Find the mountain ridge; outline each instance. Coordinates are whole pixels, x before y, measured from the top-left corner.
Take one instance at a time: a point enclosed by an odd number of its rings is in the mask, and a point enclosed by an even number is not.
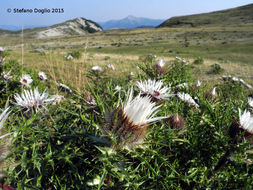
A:
[[[159,27],[190,27],[211,26],[224,26],[233,25],[244,24],[253,23],[253,4],[250,4],[246,5],[233,8],[217,11],[206,13],[197,14],[181,16],[173,17],[168,19],[158,26]]]
[[[52,25],[52,26],[45,27],[41,27],[30,29],[31,28],[25,29],[23,30],[24,36],[25,37],[33,38],[37,38],[42,39],[40,38],[56,37],[61,36],[78,35],[82,34],[98,32],[103,30],[101,26],[95,22],[81,17],[80,17],[60,23]],[[8,37],[9,36],[13,36],[21,34],[22,30],[14,31],[4,30],[0,29],[0,36]]]
[[[165,20],[159,19],[153,19],[142,17],[137,17],[130,15],[128,15],[128,16],[122,19],[117,20],[117,19],[110,20],[105,22],[98,22],[102,27],[105,30],[116,28],[120,28],[127,29],[143,27],[147,26],[148,27],[155,27],[162,23]]]

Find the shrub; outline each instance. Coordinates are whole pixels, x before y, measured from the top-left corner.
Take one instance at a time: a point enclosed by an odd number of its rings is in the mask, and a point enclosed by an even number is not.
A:
[[[211,68],[209,72],[208,70],[208,74],[220,74],[224,72],[224,70],[219,63],[214,63],[216,64],[211,65]]]
[[[193,64],[203,64],[204,63],[204,59],[201,57],[197,57],[193,62]]]

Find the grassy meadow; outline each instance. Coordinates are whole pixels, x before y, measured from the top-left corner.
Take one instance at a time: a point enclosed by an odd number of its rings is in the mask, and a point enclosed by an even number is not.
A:
[[[118,29],[79,36],[64,37],[60,37],[48,39],[30,39],[27,37],[23,39],[24,43],[24,47],[23,64],[28,67],[49,72],[52,77],[63,80],[70,83],[79,88],[85,85],[86,80],[83,76],[92,65],[97,65],[104,66],[108,64],[113,64],[117,68],[114,73],[121,75],[123,73],[136,72],[135,64],[149,54],[157,55],[157,61],[161,58],[170,63],[176,56],[187,59],[191,62],[198,57],[202,57],[205,60],[203,64],[194,69],[196,74],[196,79],[203,79],[208,83],[217,78],[217,74],[215,77],[206,75],[211,64],[218,62],[225,68],[225,74],[229,74],[238,75],[250,83],[252,78],[253,40],[253,34],[252,29],[252,25],[241,27],[218,27],[196,28],[169,28],[124,30]],[[11,50],[12,58],[17,59],[20,63],[22,59],[21,45],[22,43],[22,38],[16,38],[6,39],[1,39],[2,45]],[[75,50],[82,51],[82,58],[71,61],[68,61],[63,57]]]
[[[243,130],[242,124],[253,125],[251,98],[253,94],[253,89],[246,86],[241,81],[253,86],[253,25],[248,24],[243,26],[179,28],[144,28],[127,30],[115,29],[91,34],[43,39],[33,39],[24,33],[24,37],[0,37],[1,46],[5,48],[5,54],[0,55],[6,59],[1,65],[0,94],[0,107],[2,111],[9,106],[12,110],[4,124],[4,133],[13,132],[9,137],[1,140],[1,146],[8,144],[9,153],[1,165],[1,169],[5,176],[0,184],[8,184],[17,189],[220,189],[251,189],[253,185],[253,154],[251,129]],[[17,104],[17,95],[36,88],[42,93],[45,89],[49,94],[48,99],[39,102],[35,100],[26,105]],[[162,86],[149,93],[141,91],[137,84],[148,79],[155,81],[162,81]],[[24,74],[29,74],[33,80],[30,89],[20,84],[20,78]],[[55,94],[64,96],[64,100],[54,104],[49,97]],[[42,81],[37,77],[39,71],[44,71],[49,79]],[[5,81],[3,72],[11,71],[12,78]],[[166,65],[159,70],[157,64],[161,58]],[[57,82],[69,86],[71,91],[57,86]],[[101,66],[102,71],[92,71],[92,66]],[[239,110],[251,112],[248,116],[243,117]],[[79,54],[69,61],[64,56]],[[108,64],[114,65],[115,69],[106,68]],[[207,94],[213,89],[217,91],[213,95]],[[184,83],[188,83],[187,87],[179,86]],[[232,77],[222,79],[223,75]],[[196,86],[198,79],[202,84]],[[191,98],[185,98],[187,93]]]

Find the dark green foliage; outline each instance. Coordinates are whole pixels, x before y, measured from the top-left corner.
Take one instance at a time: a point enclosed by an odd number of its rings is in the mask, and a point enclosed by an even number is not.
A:
[[[99,152],[95,147],[97,143],[90,138],[90,136],[94,135],[93,130],[94,125],[92,121],[84,116],[85,112],[79,114],[77,109],[70,108],[67,113],[63,109],[51,110],[55,112],[51,116],[47,116],[39,119],[39,115],[25,122],[20,123],[22,127],[16,128],[17,136],[13,142],[13,146],[16,147],[13,153],[13,157],[17,163],[14,169],[10,171],[12,177],[8,179],[15,184],[17,184],[17,188],[25,189],[23,188],[58,189],[83,189],[87,184],[88,180],[93,179],[94,174],[99,174],[100,164],[97,159]],[[35,119],[35,121],[40,120],[39,125],[35,125],[39,122],[33,122],[34,124],[28,124]]]
[[[225,80],[224,82],[218,85],[217,89],[220,93],[220,97],[227,101],[228,100],[235,100],[235,99],[239,100],[244,98],[247,94],[244,89],[246,88],[239,82],[236,82],[232,80]]]

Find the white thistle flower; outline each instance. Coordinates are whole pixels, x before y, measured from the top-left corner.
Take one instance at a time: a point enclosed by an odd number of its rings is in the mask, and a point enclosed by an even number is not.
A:
[[[234,82],[238,82],[240,80],[236,77],[232,77],[232,79]]]
[[[26,75],[22,75],[20,79],[20,83],[24,86],[30,88],[30,84],[34,81],[33,80],[29,74],[24,74]]]
[[[10,132],[0,136],[1,141],[0,148],[0,164],[4,161],[7,155],[9,154],[10,150],[8,147],[10,142],[8,140],[4,140],[4,138],[14,133]],[[0,116],[0,131],[2,128],[4,123],[9,115],[11,111],[9,111],[10,108],[9,107],[5,109]]]
[[[100,184],[101,182],[101,178],[98,176],[97,176],[91,181],[87,182],[87,185],[90,186],[95,186]]]
[[[177,88],[184,88],[188,89],[189,87],[187,83],[183,83],[178,85],[174,86]]]
[[[253,108],[253,98],[252,97],[248,97],[248,103],[251,108]]]
[[[114,90],[118,92],[121,90],[121,87],[117,85]]]
[[[52,105],[57,105],[58,104],[65,99],[64,96],[56,94],[57,95],[52,95],[51,98],[55,100],[53,101]]]
[[[13,77],[10,75],[11,71],[11,70],[8,72],[3,72],[2,78],[6,81],[10,81]]]
[[[4,123],[8,117],[11,111],[8,111],[11,109],[9,107],[7,108],[1,113],[0,118],[0,131],[2,128]],[[1,136],[0,135],[0,139],[2,139],[7,136],[13,133],[8,133],[6,134],[5,134]]]
[[[170,88],[166,87],[161,87],[163,86],[163,82],[161,81],[157,81],[149,79],[145,81],[136,82],[137,87],[140,89],[142,95],[146,95],[150,96],[155,100],[163,100],[167,99],[172,96],[173,96],[173,94],[169,94],[170,90]]]
[[[251,85],[247,83],[242,79],[240,79],[240,82],[248,88],[251,89],[253,87]]]
[[[241,110],[239,108],[239,117],[240,127],[242,128],[251,134],[253,134],[253,117],[251,117],[250,112],[245,110],[243,114],[241,114]]]
[[[181,58],[177,56],[175,58],[180,61],[182,61],[182,58]]]
[[[161,67],[161,68],[165,66],[165,63],[163,59],[160,59],[157,64],[157,66]]]
[[[47,77],[45,73],[41,71],[38,73],[38,75],[39,79],[43,81],[47,80]]]
[[[199,106],[189,94],[185,93],[177,93],[177,95],[182,101],[186,102],[190,105],[194,106],[198,108]]]
[[[114,65],[110,64],[109,64],[106,66],[110,69],[115,70],[115,69]]]
[[[16,101],[15,105],[19,106],[23,109],[26,109],[26,112],[28,112],[31,110],[35,111],[35,113],[43,108],[44,108],[47,110],[45,106],[46,105],[51,103],[55,100],[51,97],[52,98],[47,97],[50,95],[44,90],[45,91],[41,94],[39,93],[38,88],[35,88],[33,91],[32,88],[29,92],[29,90],[24,90],[24,93],[20,94],[16,94],[15,93],[14,98]]]
[[[66,85],[62,83],[58,83],[57,81],[58,88],[63,91],[65,91],[69,93],[72,93],[72,90]]]
[[[5,50],[5,48],[1,47],[0,48],[0,53],[4,52]]]
[[[9,111],[10,108],[9,107],[7,108],[1,113],[0,118],[0,131],[2,129],[3,125],[4,121],[5,122],[11,111]]]
[[[69,55],[64,57],[68,60],[72,60],[73,58],[73,56]]]
[[[154,117],[158,111],[158,108],[161,106],[155,106],[156,104],[151,102],[151,98],[146,96],[147,97],[142,97],[140,93],[138,96],[133,99],[133,89],[132,89],[128,91],[127,95],[127,99],[123,107],[123,113],[129,122],[140,127],[146,124],[155,122],[162,119],[166,118],[168,117]]]
[[[134,76],[134,72],[130,72],[130,76]]]
[[[201,82],[198,80],[195,84],[196,87],[200,87],[201,86]]]
[[[102,70],[103,69],[99,66],[93,66],[92,69],[94,72],[101,72]]]
[[[122,107],[111,113],[106,115],[105,119],[109,126],[109,132],[117,135],[117,143],[123,143],[124,145],[138,142],[145,135],[147,126],[148,124],[156,122],[167,117],[155,117],[155,116],[159,110],[160,106],[155,106],[155,102],[151,102],[151,97],[146,96],[144,97],[140,94],[133,99],[133,87],[127,92],[127,98],[124,104],[122,102]]]

